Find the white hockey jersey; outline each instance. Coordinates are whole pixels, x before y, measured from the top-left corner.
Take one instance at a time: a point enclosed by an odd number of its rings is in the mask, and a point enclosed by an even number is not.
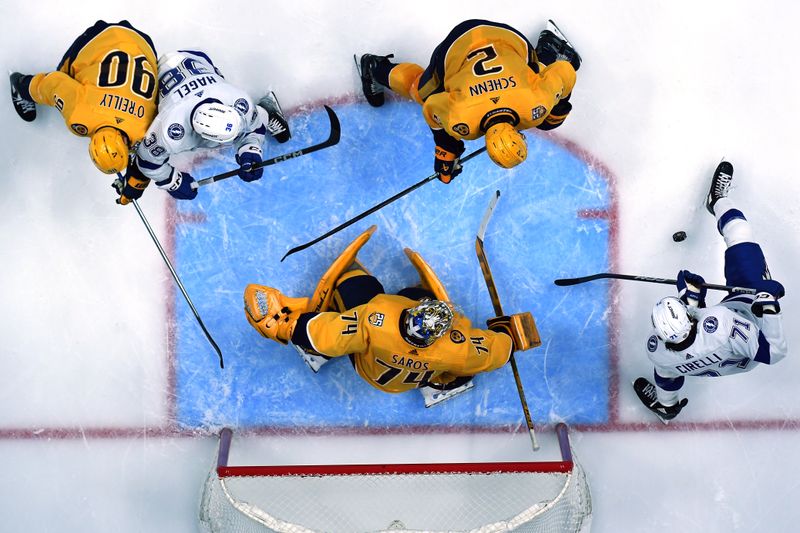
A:
[[[158,187],[168,189],[178,178],[178,174],[169,163],[170,155],[202,148],[215,148],[221,144],[203,138],[194,131],[191,124],[192,113],[200,104],[216,101],[234,108],[242,115],[244,126],[242,132],[232,143],[237,154],[247,150],[261,153],[261,148],[267,131],[265,125],[266,111],[257,106],[245,92],[226,82],[221,73],[205,53],[197,51],[181,51],[163,55],[159,61],[159,96],[158,113],[136,151],[136,164],[145,176],[154,180]]]
[[[781,314],[765,314],[761,319],[751,312],[752,295],[733,295],[717,305],[707,308],[688,307],[690,316],[697,321],[697,332],[694,342],[687,348],[680,352],[667,349],[662,341],[654,333],[647,339],[647,354],[654,365],[658,399],[662,404],[671,405],[678,401],[678,391],[682,387],[685,376],[715,377],[746,372],[761,364],[773,364],[786,357],[788,349],[783,331]]]

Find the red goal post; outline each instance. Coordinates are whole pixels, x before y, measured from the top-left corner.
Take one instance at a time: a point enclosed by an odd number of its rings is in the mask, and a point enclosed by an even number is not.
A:
[[[200,522],[205,532],[232,532],[352,533],[359,532],[460,532],[483,533],[502,531],[546,532],[587,532],[590,526],[591,498],[584,472],[573,456],[566,424],[557,424],[556,429],[562,461],[414,464],[368,464],[269,466],[229,466],[228,460],[234,432],[226,428],[221,431],[217,462],[207,478],[201,503]]]

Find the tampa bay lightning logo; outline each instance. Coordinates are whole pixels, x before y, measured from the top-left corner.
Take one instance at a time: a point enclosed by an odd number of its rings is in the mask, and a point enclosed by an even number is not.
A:
[[[184,127],[178,123],[173,123],[168,127],[167,132],[169,137],[174,140],[178,140],[182,139],[185,133]]]
[[[709,316],[704,319],[703,324],[703,328],[705,332],[709,333],[713,333],[717,330],[718,326],[718,319],[713,316]]]
[[[238,98],[235,102],[233,106],[242,116],[246,116],[250,108],[249,104],[246,99],[242,98]]]
[[[656,335],[651,335],[648,340],[647,343],[647,348],[650,353],[655,352],[658,346],[658,339]]]

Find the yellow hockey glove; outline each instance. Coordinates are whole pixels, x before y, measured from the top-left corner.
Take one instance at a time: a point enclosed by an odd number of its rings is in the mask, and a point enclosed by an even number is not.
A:
[[[248,322],[264,337],[286,344],[291,338],[299,316],[304,312],[308,304],[308,298],[289,298],[276,289],[255,284],[251,284],[246,287],[244,294],[244,306]]]

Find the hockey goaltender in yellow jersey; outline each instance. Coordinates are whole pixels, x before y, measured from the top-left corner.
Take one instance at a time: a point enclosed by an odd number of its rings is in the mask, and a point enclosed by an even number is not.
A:
[[[323,276],[311,298],[291,298],[270,287],[253,284],[246,286],[244,298],[247,321],[264,336],[285,344],[291,342],[315,372],[330,359],[348,355],[357,373],[375,388],[390,393],[398,393],[420,388],[427,406],[440,402],[472,387],[472,376],[497,369],[507,363],[513,350],[521,350],[540,345],[531,313],[492,318],[488,321],[489,329],[474,328],[468,318],[455,311],[443,286],[433,271],[416,252],[406,248],[406,254],[420,275],[421,286],[405,288],[397,294],[385,294],[381,283],[358,262],[355,255],[375,230],[374,225],[349,245]]]
[[[12,96],[16,110],[24,120],[31,121],[36,118],[35,103],[53,106],[61,113],[70,131],[79,136],[90,137],[89,153],[94,163],[103,173],[112,174],[126,171],[130,148],[143,138],[156,113],[158,92],[157,57],[151,38],[125,21],[110,23],[99,21],[75,40],[63,57],[56,71],[40,73],[33,75],[11,74]]]

